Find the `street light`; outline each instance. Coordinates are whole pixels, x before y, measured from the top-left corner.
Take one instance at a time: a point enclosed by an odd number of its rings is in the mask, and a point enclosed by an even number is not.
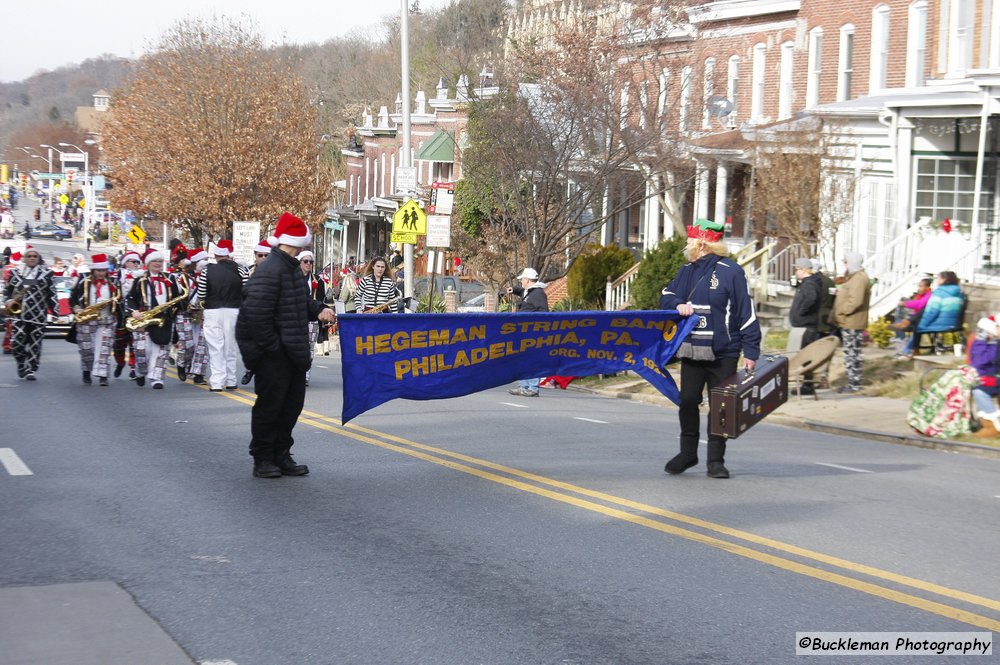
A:
[[[93,204],[93,198],[95,194],[92,182],[89,175],[89,156],[87,151],[71,143],[63,142],[57,144],[62,147],[70,147],[74,148],[84,155],[84,179],[81,185],[84,191],[83,222],[83,231],[85,240],[89,233],[90,217],[90,208]],[[94,145],[97,142],[87,138],[85,144]]]
[[[61,157],[64,153],[56,148],[48,144],[40,144],[40,147],[47,148],[48,150],[49,174],[54,173],[52,165],[52,151],[54,150],[59,153]],[[54,189],[51,179],[49,179],[49,207],[50,213],[52,213]]]

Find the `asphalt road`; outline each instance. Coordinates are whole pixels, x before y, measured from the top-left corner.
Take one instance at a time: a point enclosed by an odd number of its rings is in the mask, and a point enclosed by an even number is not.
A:
[[[549,664],[778,663],[794,661],[796,631],[986,631],[1000,628],[1000,578],[994,573],[1000,534],[1000,465],[995,461],[763,425],[730,444],[728,481],[708,479],[703,464],[678,478],[661,470],[676,445],[676,413],[656,406],[550,390],[537,399],[513,398],[500,389],[447,401],[388,403],[342,428],[338,422],[341,390],[338,359],[318,357],[294,453],[313,472],[304,478],[253,479],[247,450],[251,393],[213,393],[174,381],[156,393],[119,378],[108,388],[81,385],[75,346],[46,339],[38,383],[19,382],[9,355],[0,358],[0,404],[4,443],[31,474],[15,475],[0,465],[0,587],[115,581],[196,661],[242,665],[361,664]],[[883,662],[875,656],[848,662]]]

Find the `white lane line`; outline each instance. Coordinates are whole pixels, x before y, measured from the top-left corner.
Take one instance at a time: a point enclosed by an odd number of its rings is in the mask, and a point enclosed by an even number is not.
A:
[[[500,404],[518,408],[528,408],[528,406],[526,405],[514,403],[505,402],[501,402]]]
[[[599,424],[610,424],[606,421],[599,420],[583,417],[574,417],[574,419],[587,422]]]
[[[11,476],[27,475],[33,475],[32,471],[24,463],[11,448],[0,448],[0,462]]]
[[[228,660],[202,660],[204,661],[199,661],[199,665],[237,665],[236,661]]]
[[[861,473],[872,473],[872,471],[830,463],[814,463],[818,465]]]

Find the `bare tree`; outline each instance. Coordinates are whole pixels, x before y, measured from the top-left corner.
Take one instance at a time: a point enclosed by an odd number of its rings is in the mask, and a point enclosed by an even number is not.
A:
[[[323,220],[332,184],[318,157],[320,145],[316,111],[306,89],[292,69],[290,61],[266,50],[257,31],[251,26],[222,19],[181,21],[165,34],[156,50],[139,61],[129,82],[114,94],[104,137],[105,158],[116,186],[109,194],[115,207],[153,214],[174,223],[201,244],[204,236],[228,236],[232,220],[273,220],[284,210],[291,210],[314,226]]]

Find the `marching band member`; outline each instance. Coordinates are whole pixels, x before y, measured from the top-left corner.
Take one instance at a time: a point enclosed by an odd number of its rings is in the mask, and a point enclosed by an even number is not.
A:
[[[387,261],[382,258],[376,258],[371,262],[365,275],[360,281],[356,295],[356,313],[362,313],[389,302],[398,296],[393,279],[390,275],[386,275],[387,269]]]
[[[208,360],[208,351],[206,341],[203,333],[204,313],[203,304],[197,294],[197,285],[201,275],[208,264],[208,253],[202,248],[197,248],[191,251],[190,259],[194,267],[193,278],[193,292],[188,306],[193,344],[188,366],[184,369],[192,376],[193,384],[205,384],[204,375]]]
[[[87,321],[77,321],[77,343],[81,358],[83,383],[92,384],[92,375],[98,377],[100,386],[107,386],[109,365],[116,328],[116,318],[117,306],[113,303],[109,303],[98,311],[95,317]],[[92,255],[89,274],[78,281],[70,294],[70,304],[77,317],[84,309],[120,296],[120,291],[108,277],[109,265],[105,254]]]
[[[19,268],[23,257],[21,252],[12,252],[9,256],[9,261],[7,265],[3,267],[3,280],[4,290],[10,281],[11,277]],[[6,316],[4,322],[3,354],[7,355],[12,354],[13,320],[12,316]]]
[[[177,266],[174,275],[180,289],[189,293],[191,297],[186,304],[178,308],[175,318],[175,324],[177,333],[176,352],[176,368],[178,377],[182,382],[186,381],[187,376],[193,357],[197,340],[194,328],[197,324],[199,336],[201,325],[201,311],[196,307],[197,301],[196,297],[197,279],[195,275],[196,263],[194,259],[194,254],[199,252],[206,256],[197,259],[207,258],[207,254],[203,249],[199,248],[190,251],[190,259],[189,252],[183,245],[178,245],[175,249],[175,255],[186,257],[177,259]]]
[[[85,261],[84,255],[80,253],[77,253],[72,256],[70,266],[66,269],[65,274],[74,280],[74,285],[81,277],[85,276],[89,269]]]
[[[120,302],[118,308],[118,319],[113,350],[116,362],[114,377],[119,378],[126,364],[126,350],[128,354],[127,362],[130,368],[129,379],[135,379],[136,354],[134,349],[132,332],[125,327],[125,318],[126,302]],[[123,255],[118,273],[118,287],[123,296],[128,295],[136,278],[143,274],[142,259],[138,253],[130,251]]]
[[[216,393],[224,389],[233,390],[237,388],[237,370],[239,355],[235,334],[237,317],[242,300],[242,291],[246,278],[240,266],[232,260],[233,244],[231,240],[219,240],[213,252],[217,263],[207,265],[198,282],[198,296],[204,309],[203,335],[209,352],[208,356],[211,369],[210,389]]]
[[[144,329],[133,331],[133,340],[137,357],[136,382],[140,387],[145,385],[145,380],[148,375],[154,389],[163,389],[163,373],[166,365],[169,345],[172,339],[173,329],[173,313],[168,309],[159,315],[163,320],[163,326],[150,325]],[[142,313],[161,305],[179,296],[179,288],[173,276],[163,272],[164,258],[163,252],[155,251],[147,255],[146,260],[147,272],[135,280],[127,298],[127,309],[130,317],[138,319]]]
[[[55,310],[58,306],[51,270],[41,263],[41,257],[37,250],[29,246],[23,254],[23,266],[18,270],[12,271],[5,289],[5,307],[9,312],[12,307],[19,307],[20,311],[13,322],[12,327],[11,348],[17,364],[17,372],[19,377],[29,381],[35,381],[38,368],[48,311]]]

